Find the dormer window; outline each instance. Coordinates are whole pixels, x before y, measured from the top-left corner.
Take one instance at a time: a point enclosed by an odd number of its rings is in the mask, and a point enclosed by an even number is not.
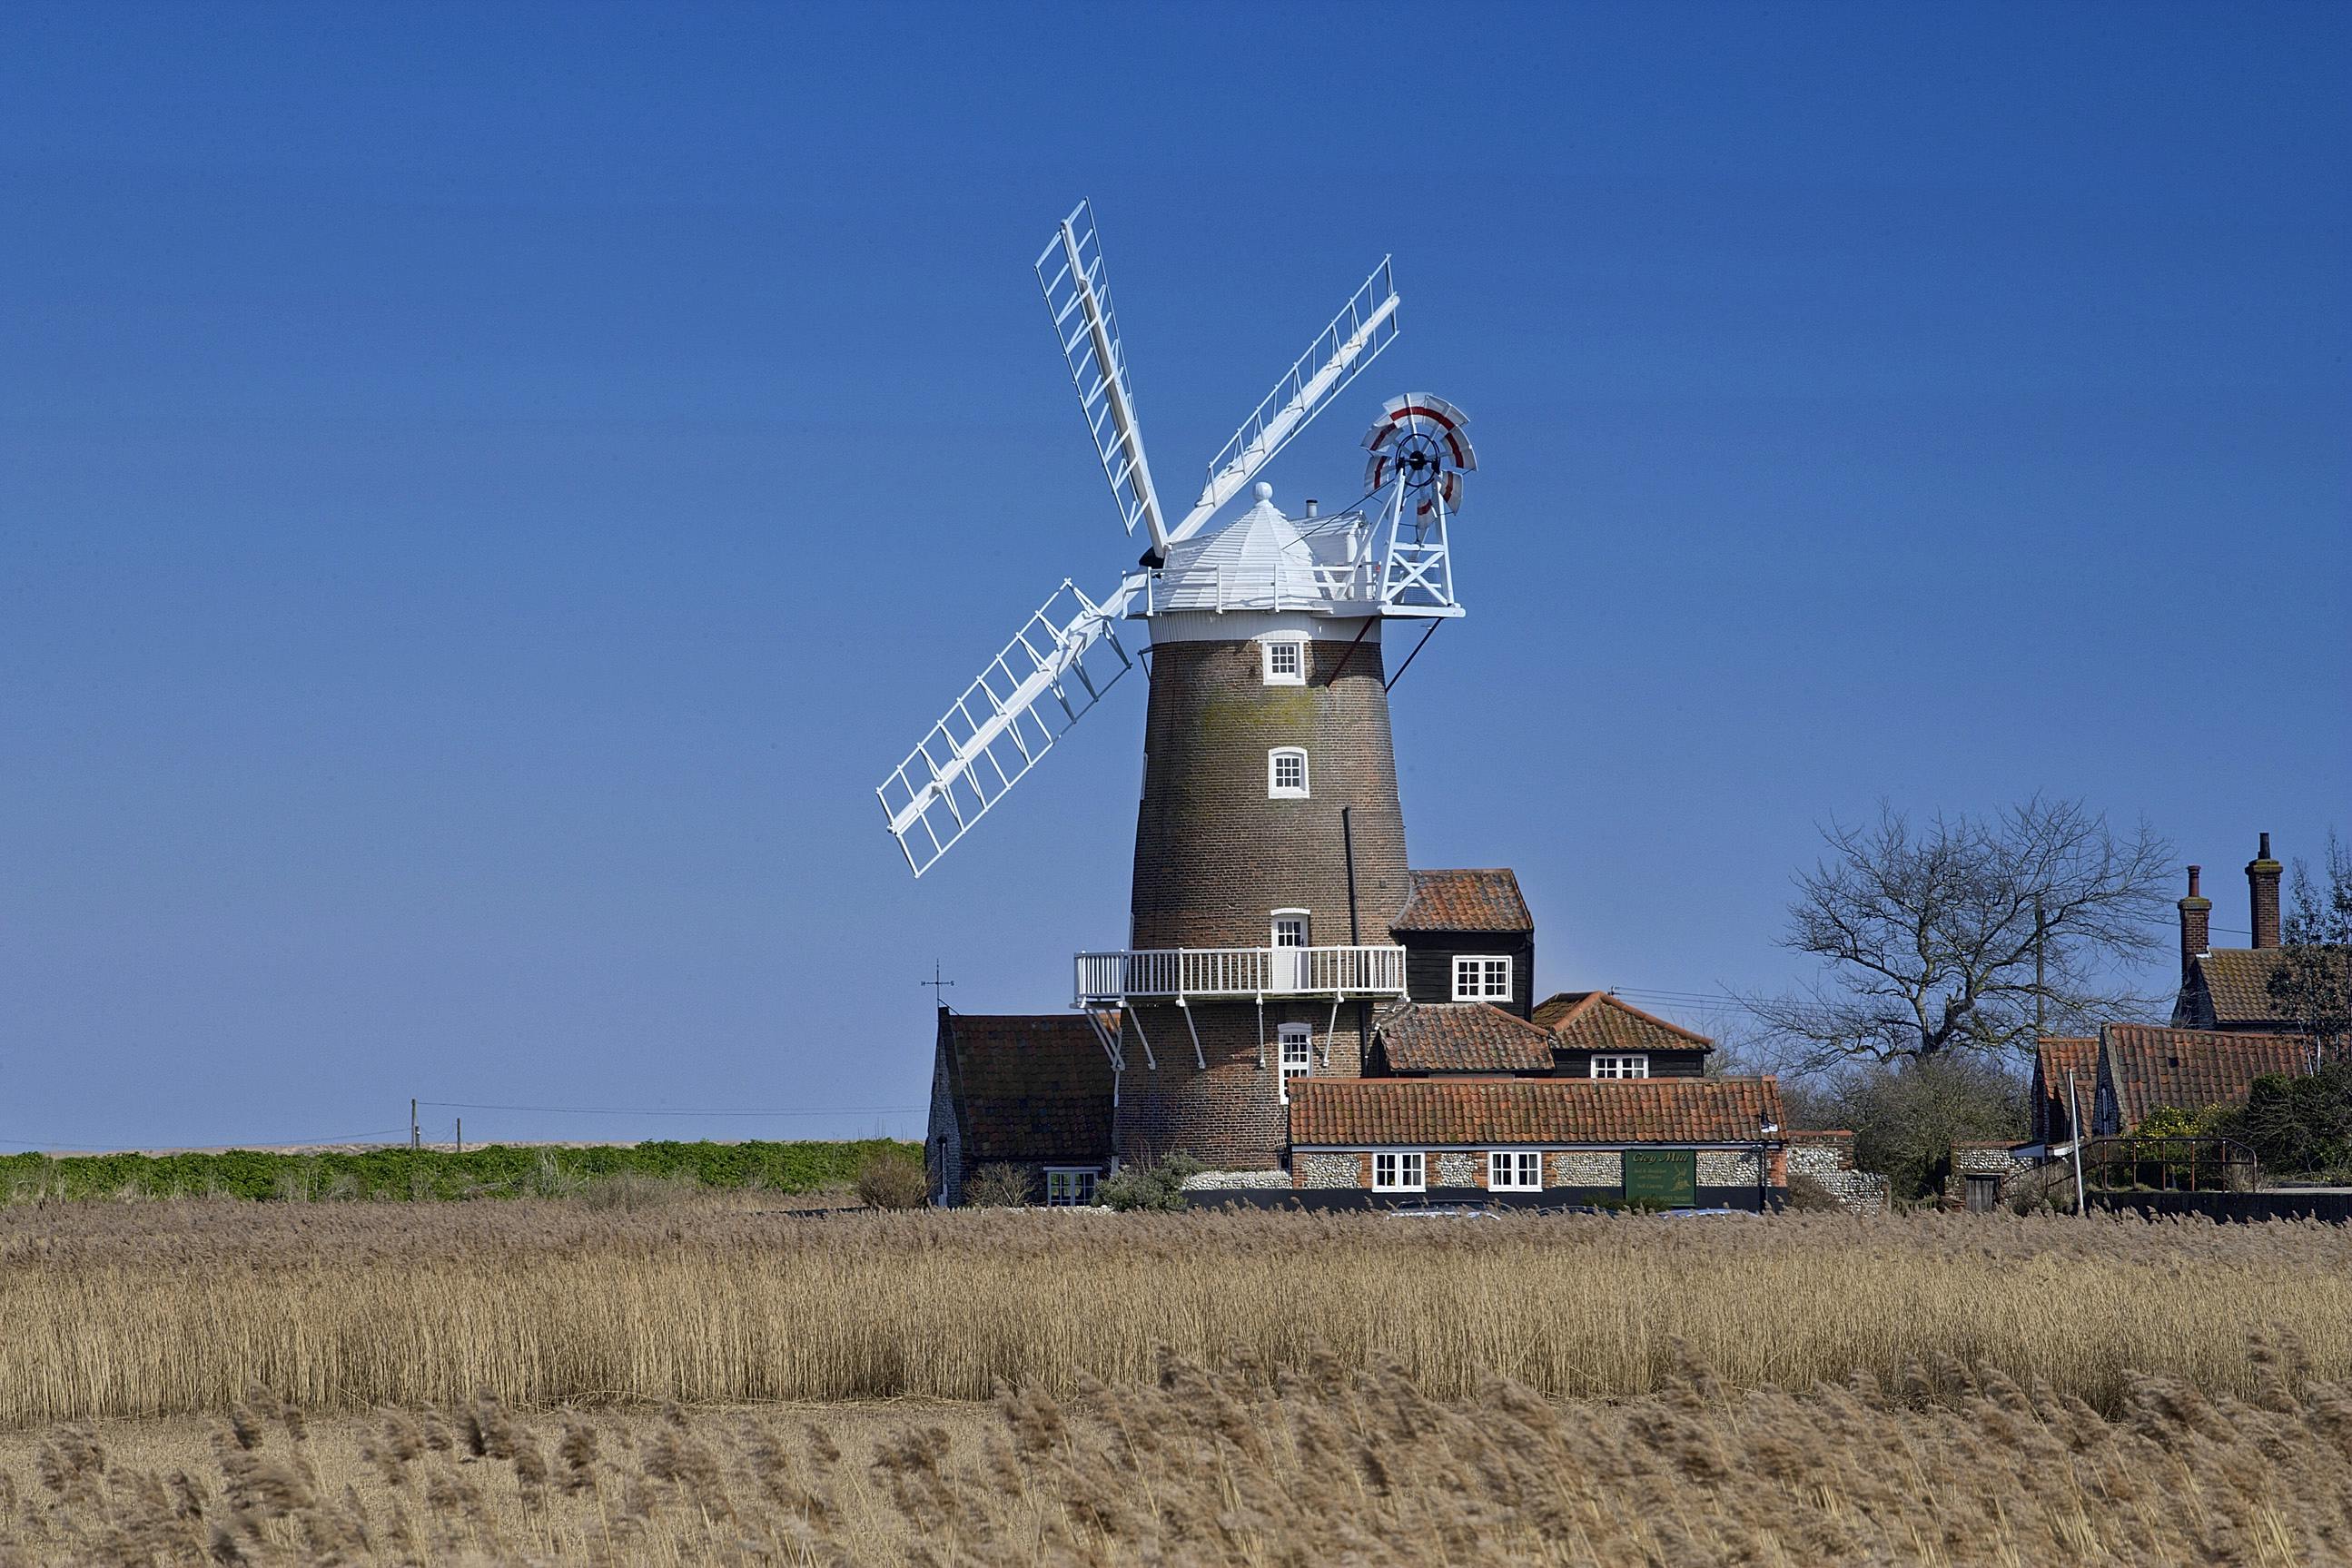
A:
[[[1263,642],[1263,676],[1265,684],[1270,685],[1300,685],[1305,684],[1305,658],[1303,640],[1286,638]]]
[[[1307,758],[1305,749],[1281,747],[1269,752],[1269,797],[1276,799],[1309,797]]]
[[[1508,1002],[1512,1000],[1512,959],[1507,956],[1459,955],[1453,961],[1453,1001],[1478,1001]]]
[[[1650,1075],[1648,1056],[1644,1053],[1596,1054],[1591,1058],[1591,1077],[1597,1079],[1647,1079]]]

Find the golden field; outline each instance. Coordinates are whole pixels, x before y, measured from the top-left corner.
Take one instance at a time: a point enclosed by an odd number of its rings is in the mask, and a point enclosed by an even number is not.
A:
[[[1589,1568],[1904,1564],[2284,1565],[2344,1562],[2352,1538],[2352,1388],[2308,1382],[2291,1360],[2255,1359],[2252,1396],[2210,1398],[2177,1378],[2134,1378],[2115,1417],[1998,1375],[1886,1388],[1868,1377],[1804,1395],[1726,1389],[1699,1365],[1664,1371],[1655,1393],[1611,1402],[1549,1400],[1517,1384],[1493,1383],[1461,1399],[1432,1399],[1393,1368],[1349,1369],[1319,1355],[1287,1372],[1165,1363],[1150,1384],[1084,1390],[1066,1403],[1037,1391],[1004,1394],[992,1407],[850,1405],[516,1414],[487,1396],[454,1409],[308,1419],[259,1391],[227,1415],[0,1436],[0,1561],[12,1564],[586,1563],[936,1564],[942,1568],[1554,1563]]]
[[[643,1189],[635,1205],[159,1202],[18,1205],[0,1216],[0,1564],[404,1563],[1472,1564],[2287,1564],[2352,1560],[2352,1240],[2336,1228],[2008,1217],[1427,1219],[1047,1212],[782,1215],[759,1198]]]
[[[255,1384],[310,1412],[457,1405],[487,1388],[514,1407],[989,1397],[999,1382],[1066,1397],[1087,1383],[1149,1384],[1162,1351],[1207,1365],[1392,1367],[1433,1398],[1461,1398],[1502,1377],[1546,1397],[1650,1395],[1687,1357],[1733,1389],[1841,1385],[1858,1373],[1896,1386],[1922,1367],[1934,1386],[1991,1373],[2115,1413],[2134,1371],[2245,1398],[2257,1387],[2249,1335],[2293,1340],[2318,1380],[2352,1379],[2352,1236],[2315,1224],[2242,1227],[2011,1217],[1438,1219],[1262,1214],[1116,1215],[1088,1210],[788,1216],[684,1198],[627,1212],[565,1203],[258,1205],[205,1200],[16,1207],[0,1216],[0,1425],[225,1411]]]

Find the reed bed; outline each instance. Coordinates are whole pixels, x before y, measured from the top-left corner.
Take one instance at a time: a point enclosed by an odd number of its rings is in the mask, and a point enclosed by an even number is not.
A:
[[[1622,1402],[1558,1402],[1499,1380],[1460,1400],[1433,1399],[1391,1365],[1349,1370],[1325,1354],[1286,1373],[1244,1364],[1214,1373],[1171,1357],[1150,1385],[1086,1388],[1066,1403],[1036,1389],[1002,1393],[992,1410],[751,1409],[518,1416],[487,1395],[457,1411],[383,1412],[320,1428],[257,1389],[206,1437],[183,1430],[173,1443],[67,1427],[0,1457],[0,1561],[15,1565],[555,1563],[1218,1568],[1331,1562],[1360,1564],[1812,1565],[2292,1564],[2342,1561],[2352,1534],[2352,1394],[2256,1347],[2252,1398],[2209,1397],[2174,1378],[2134,1377],[2115,1419],[2047,1389],[1962,1376],[1942,1403],[1863,1376],[1806,1395],[1727,1389],[1703,1365],[1678,1366],[1654,1393]]]
[[[1732,1388],[1842,1386],[1857,1372],[1892,1385],[1924,1366],[1936,1387],[1993,1374],[2114,1413],[2124,1408],[2134,1371],[2246,1399],[2258,1387],[2248,1333],[2291,1335],[2316,1379],[2352,1379],[2352,1238],[2334,1227],[2010,1217],[1411,1219],[1267,1214],[1121,1215],[1090,1212],[854,1214],[816,1220],[681,1202],[626,1212],[527,1201],[490,1205],[248,1205],[188,1201],[0,1210],[0,1425],[225,1411],[255,1384],[308,1411],[449,1406],[487,1388],[511,1406],[988,1397],[1000,1382],[1066,1397],[1083,1385],[1151,1384],[1162,1351],[1213,1365],[1238,1359],[1272,1375],[1327,1354],[1345,1368],[1391,1365],[1433,1398],[1463,1398],[1499,1376],[1547,1396],[1617,1397],[1654,1394],[1687,1354]]]

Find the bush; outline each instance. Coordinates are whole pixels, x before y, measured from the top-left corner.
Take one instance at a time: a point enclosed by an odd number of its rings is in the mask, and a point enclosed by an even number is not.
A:
[[[871,1156],[857,1172],[856,1193],[869,1208],[898,1210],[920,1208],[929,1201],[927,1172],[919,1161],[901,1155],[886,1153]]]
[[[2308,1076],[2267,1075],[2253,1082],[2246,1105],[2219,1129],[2252,1146],[2266,1172],[2301,1174],[2332,1170],[2352,1161],[2352,1065],[2336,1063]]]
[[[1034,1190],[1032,1176],[1027,1167],[1002,1163],[981,1166],[964,1186],[963,1197],[966,1206],[977,1207],[1017,1207],[1028,1206],[1034,1199]]]
[[[1817,1176],[1806,1171],[1790,1170],[1787,1178],[1787,1207],[1795,1213],[1843,1213],[1843,1207],[1833,1191]]]
[[[1097,1185],[1097,1201],[1116,1210],[1174,1212],[1182,1210],[1188,1206],[1182,1189],[1182,1181],[1204,1169],[1199,1162],[1180,1152],[1149,1164],[1126,1166]]]
[[[1998,1064],[1982,1059],[1958,1058],[1859,1068],[1787,1092],[1788,1111],[1796,1125],[1850,1128],[1856,1134],[1855,1164],[1862,1170],[1888,1176],[1895,1201],[1917,1200],[1937,1191],[1948,1172],[1954,1142],[2023,1138],[2027,1124],[2025,1085]]]

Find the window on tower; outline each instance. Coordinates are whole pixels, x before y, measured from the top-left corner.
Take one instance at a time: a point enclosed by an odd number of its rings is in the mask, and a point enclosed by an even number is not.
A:
[[[1312,1057],[1311,1027],[1305,1024],[1285,1024],[1278,1030],[1280,1097],[1286,1102],[1288,1082],[1294,1078],[1307,1074],[1311,1070]]]
[[[1284,747],[1272,750],[1269,754],[1269,795],[1273,798],[1307,798],[1310,794],[1307,752],[1300,748]]]
[[[1304,685],[1304,643],[1298,640],[1284,639],[1263,643],[1264,679],[1265,685]]]

